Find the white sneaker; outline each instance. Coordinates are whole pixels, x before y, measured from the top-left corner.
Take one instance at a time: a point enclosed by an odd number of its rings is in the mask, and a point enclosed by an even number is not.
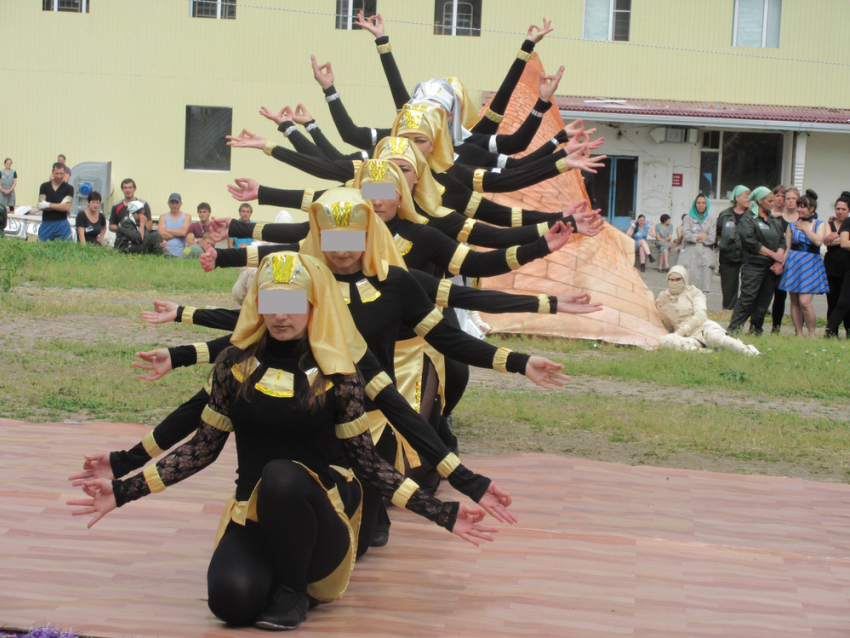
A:
[[[760,356],[760,352],[754,346],[750,344],[751,345],[746,345],[746,349],[745,354],[749,356]]]

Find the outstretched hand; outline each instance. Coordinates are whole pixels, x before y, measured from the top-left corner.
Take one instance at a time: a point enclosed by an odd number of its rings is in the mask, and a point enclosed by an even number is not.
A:
[[[258,195],[259,183],[255,180],[248,178],[237,178],[235,181],[235,186],[231,185],[226,186],[228,190],[234,199],[238,201],[245,202],[253,201],[258,199]],[[229,219],[218,219],[215,221],[223,223],[225,233],[229,231]],[[221,238],[215,241],[222,241]]]
[[[83,466],[83,471],[72,475],[68,477],[74,487],[78,487],[82,486],[84,481],[90,479],[100,479],[113,480],[114,476],[112,471],[109,452],[98,452],[91,454],[84,455],[85,460]]]
[[[563,381],[570,381],[570,377],[556,372],[564,369],[564,366],[542,357],[536,356],[531,356],[526,367],[525,376],[536,384],[542,387],[550,390],[564,385]]]
[[[564,72],[565,67],[561,66],[558,71],[558,72],[553,75],[546,75],[541,72],[540,79],[539,98],[547,103],[552,99],[557,89]]]
[[[87,526],[89,529],[107,514],[117,508],[111,480],[104,478],[94,478],[82,482],[83,491],[88,498],[84,498],[66,501],[68,505],[83,507],[73,511],[71,515],[76,516],[94,514]]]
[[[495,539],[488,535],[499,531],[497,527],[481,525],[478,523],[485,518],[484,512],[480,509],[470,507],[464,504],[460,504],[455,524],[451,532],[478,547],[479,543],[477,539],[485,540],[491,542]]]
[[[200,255],[200,263],[203,270],[207,273],[212,272],[216,267],[217,250],[213,247],[209,247],[205,252]]]
[[[279,126],[284,121],[285,109],[281,109],[281,111],[277,114],[263,106],[260,111],[261,115],[274,122]]]
[[[135,353],[135,356],[143,360],[144,364],[136,361],[132,362],[132,366],[144,370],[149,370],[149,374],[137,375],[137,378],[142,380],[155,381],[163,377],[172,370],[172,363],[169,351],[165,348],[161,348],[152,351]]]
[[[516,523],[519,519],[514,514],[507,509],[511,504],[512,500],[509,494],[498,487],[492,480],[485,494],[477,503],[489,514],[500,522],[512,524]]]
[[[291,118],[296,124],[304,125],[314,119],[306,109],[303,104],[299,103],[296,108],[294,113],[292,113]]]
[[[566,125],[564,129],[568,137],[571,138],[578,134],[579,132],[584,130],[583,119],[578,119],[573,121]],[[587,132],[591,134],[596,131],[595,127]]]
[[[571,137],[565,146],[566,153],[570,154],[587,149],[592,150],[598,149],[604,142],[604,137],[599,137],[591,141],[590,134],[597,129],[591,129],[591,131],[580,130],[575,136]]]
[[[550,251],[552,253],[556,252],[568,242],[573,231],[571,223],[564,224],[564,221],[557,221],[544,235]]]
[[[557,308],[557,312],[561,313],[578,314],[584,314],[601,311],[604,308],[601,302],[590,303],[590,294],[585,293],[580,295],[571,295],[567,294],[558,296]]]
[[[154,300],[153,303],[154,307],[154,311],[142,311],[141,316],[148,324],[163,324],[172,322],[175,320],[178,308],[178,304],[174,302]]]
[[[554,30],[551,27],[552,21],[545,18],[543,20],[543,28],[533,24],[529,26],[527,33],[527,38],[536,44],[540,42],[546,34],[547,34]]]
[[[261,136],[250,132],[245,128],[238,136],[228,135],[224,137],[228,140],[227,145],[236,148],[253,148],[263,150],[267,144],[267,140]]]
[[[229,226],[232,218],[212,218],[207,228],[207,232],[209,232],[214,243],[218,243],[229,238]],[[233,195],[233,191],[228,184],[228,189]],[[236,181],[238,187],[240,181],[238,178]],[[245,202],[250,200],[241,200]]]
[[[589,154],[589,144],[584,142],[579,150],[567,155],[565,159],[566,166],[571,169],[579,169],[591,173],[597,173],[596,168],[600,168],[604,166],[603,160],[607,158],[607,155],[593,156],[592,158]]]
[[[357,17],[354,23],[372,34],[377,39],[385,35],[385,31],[381,14],[374,15],[364,19],[364,13],[362,10],[358,12]]]
[[[564,217],[568,217],[572,215],[576,225],[575,233],[590,237],[596,236],[602,231],[605,222],[600,215],[601,209],[586,211],[589,204],[588,200],[583,200],[568,207],[564,210]]]
[[[311,56],[312,66],[315,80],[321,85],[323,89],[328,88],[334,84],[334,77],[330,61],[320,66],[317,62],[315,56]]]

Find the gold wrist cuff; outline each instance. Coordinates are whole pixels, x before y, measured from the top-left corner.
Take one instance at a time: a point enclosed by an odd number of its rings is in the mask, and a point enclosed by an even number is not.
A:
[[[305,189],[303,193],[301,205],[301,211],[309,213],[310,207],[313,201],[314,196],[315,192],[313,189]]]
[[[475,170],[473,178],[473,190],[477,193],[483,193],[483,179],[488,170],[481,168]]]
[[[441,312],[435,307],[432,311],[428,313],[418,325],[414,328],[414,332],[420,337],[425,337],[443,318]]]
[[[263,150],[266,155],[271,156],[273,149],[277,146],[271,141],[267,142]]]
[[[256,223],[252,231],[252,238],[255,240],[260,241],[264,240],[262,236],[265,223]]]
[[[514,206],[511,210],[511,227],[517,227],[522,226],[522,209]]]
[[[181,323],[188,325],[193,325],[193,316],[196,309],[193,307],[184,307],[181,319]]]
[[[200,419],[205,423],[215,428],[225,432],[232,432],[234,428],[231,421],[228,417],[218,413],[208,406],[205,406]]]
[[[454,453],[450,453],[437,465],[437,471],[443,478],[447,478],[461,463],[459,458]]]
[[[161,479],[156,465],[150,465],[143,470],[143,475],[149,488],[152,493],[158,493],[164,491],[166,487]]]
[[[247,254],[247,260],[246,265],[250,267],[258,267],[259,263],[258,246],[247,246],[245,250]]]
[[[377,395],[385,388],[392,384],[392,380],[386,372],[381,372],[366,385],[365,391],[367,396],[370,400],[374,400]]]
[[[496,113],[490,109],[489,105],[485,112],[484,116],[495,123],[499,124],[504,120],[504,115]]]
[[[474,217],[475,214],[480,204],[482,199],[482,194],[473,192],[464,211],[464,215],[468,217]]]
[[[456,238],[458,242],[465,243],[467,240],[476,222],[472,219],[467,219],[464,224],[462,229]]]
[[[450,291],[453,283],[450,279],[442,279],[439,284],[435,302],[437,306],[444,307],[448,307]]]
[[[539,236],[543,236],[548,232],[550,228],[547,222],[542,222],[537,225]]]
[[[398,507],[405,508],[407,503],[412,495],[420,486],[412,480],[408,478],[404,480],[404,481],[395,492],[392,497],[392,503]]]
[[[556,163],[556,167],[560,173],[564,173],[569,171],[572,169],[567,166],[566,162],[566,158],[561,157]]]
[[[522,267],[518,261],[517,256],[518,246],[513,246],[508,248],[506,252],[506,261],[509,266],[512,270],[517,270]]]
[[[503,347],[499,347],[494,355],[493,362],[493,370],[500,372],[507,372],[506,366],[508,355],[513,351]]]
[[[387,53],[392,52],[391,45],[388,41],[387,43],[379,45],[377,45],[377,50],[380,56]]]
[[[151,458],[155,458],[163,453],[163,451],[157,444],[155,440],[153,430],[144,436],[142,440],[142,444],[146,452]]]
[[[448,269],[452,275],[456,275],[460,274],[460,270],[465,259],[470,250],[468,246],[463,245],[459,245],[454,254],[449,264]]]
[[[551,305],[549,296],[541,293],[538,297],[539,304],[538,313],[541,314],[551,314]]]
[[[206,364],[210,364],[210,354],[208,346],[206,343],[197,343],[192,345],[196,351],[196,365]]]
[[[524,60],[522,61],[528,62],[531,56],[531,53],[523,50],[520,50],[517,54],[517,59]]]

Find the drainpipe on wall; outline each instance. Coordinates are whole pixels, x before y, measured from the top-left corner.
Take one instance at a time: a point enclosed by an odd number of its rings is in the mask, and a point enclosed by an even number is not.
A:
[[[798,132],[794,130],[792,141],[791,168],[791,173],[790,186],[796,186],[795,178],[796,168],[796,160],[797,140]]]

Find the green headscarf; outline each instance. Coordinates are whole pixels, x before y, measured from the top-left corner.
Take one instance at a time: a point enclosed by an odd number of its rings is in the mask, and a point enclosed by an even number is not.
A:
[[[693,203],[689,212],[690,216],[700,223],[705,220],[709,213],[710,204],[707,197],[704,194],[700,193],[695,199]],[[706,204],[706,209],[701,218],[696,206],[696,201],[701,197],[705,198]]]
[[[751,210],[754,214],[758,215],[758,202],[772,192],[768,187],[760,186],[753,190],[747,200],[753,202]]]
[[[737,197],[741,195],[743,192],[752,190],[747,187],[743,185],[739,185],[734,188],[730,197],[730,200],[733,205],[736,203]]]

